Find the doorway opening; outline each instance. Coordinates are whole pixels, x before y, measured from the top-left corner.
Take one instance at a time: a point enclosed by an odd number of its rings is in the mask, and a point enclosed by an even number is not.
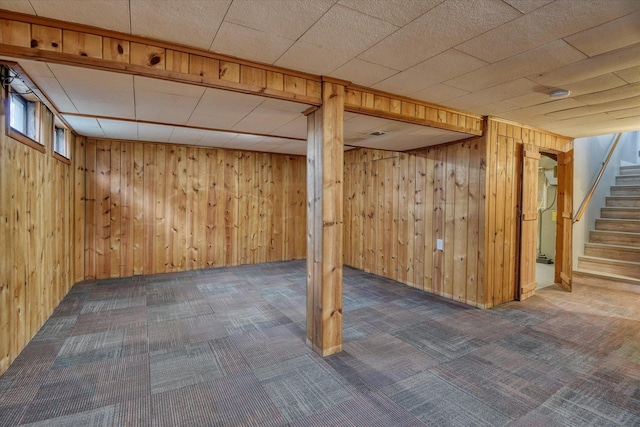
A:
[[[558,207],[558,162],[556,154],[541,152],[538,168],[537,223],[536,268],[536,279],[537,285],[536,290],[555,284],[555,271]]]

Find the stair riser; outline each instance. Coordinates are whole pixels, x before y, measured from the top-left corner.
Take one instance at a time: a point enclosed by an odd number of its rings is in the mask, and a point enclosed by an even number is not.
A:
[[[640,197],[640,186],[634,186],[611,186],[611,196],[635,196]]]
[[[624,175],[616,177],[616,185],[640,185],[640,176],[636,175]]]
[[[640,197],[628,198],[624,198],[606,197],[606,207],[636,207],[640,208]]]
[[[636,250],[632,250],[619,248],[613,248],[595,247],[586,245],[584,254],[588,256],[618,260],[636,262],[640,259],[640,249]]]
[[[640,233],[640,223],[632,220],[617,220],[597,219],[595,226],[596,230],[609,231],[615,231],[635,233]]]
[[[640,246],[640,235],[629,234],[623,235],[624,234],[607,233],[605,232],[601,233],[592,231],[590,234],[590,242],[595,243],[600,243],[617,245],[630,246]]]
[[[632,167],[626,166],[628,167],[621,167],[620,170],[620,175],[631,175],[640,174],[640,166],[630,166]]]
[[[640,280],[640,264],[634,265],[624,265],[624,266],[615,264],[603,263],[599,262],[595,260],[591,260],[579,259],[578,264],[578,268],[582,269],[593,270],[601,272],[606,272],[635,278]]]
[[[583,285],[616,290],[636,293],[640,295],[640,283],[630,283],[631,280],[623,282],[615,278],[608,278],[597,275],[591,275],[591,273],[574,271],[573,274],[572,283],[574,287]]]
[[[613,209],[601,208],[601,217],[609,219],[629,219],[640,220],[640,209]]]

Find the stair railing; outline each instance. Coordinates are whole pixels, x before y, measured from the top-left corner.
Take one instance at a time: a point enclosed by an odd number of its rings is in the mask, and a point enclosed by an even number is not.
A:
[[[616,148],[622,134],[618,133],[600,170],[591,188],[580,205],[580,206],[573,220],[574,223],[578,222],[582,217],[589,203],[590,202],[610,160]]]

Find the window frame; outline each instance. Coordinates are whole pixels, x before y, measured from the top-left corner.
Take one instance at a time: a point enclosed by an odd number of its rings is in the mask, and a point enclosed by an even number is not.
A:
[[[52,156],[58,160],[68,164],[70,164],[70,160],[69,151],[70,147],[69,140],[69,129],[65,126],[59,123],[57,116],[53,116],[57,118],[54,121],[52,133]],[[57,134],[60,129],[63,133],[63,137],[64,153],[60,153],[60,152],[56,150],[56,146]]]
[[[4,89],[5,95],[4,99],[5,105],[5,132],[7,136],[22,143],[43,153],[47,151],[42,141],[42,122],[42,103],[38,100],[31,100],[26,98],[18,92],[13,90],[12,84],[8,84]],[[11,117],[13,113],[12,108],[12,95],[17,96],[26,101],[27,111],[29,103],[33,103],[34,108],[33,117],[34,122],[35,138],[30,137],[19,130],[12,127],[11,124]]]

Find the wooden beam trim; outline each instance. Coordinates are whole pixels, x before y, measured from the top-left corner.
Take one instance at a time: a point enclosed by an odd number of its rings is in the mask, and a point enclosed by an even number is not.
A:
[[[275,90],[263,87],[220,79],[211,79],[190,74],[182,73],[133,64],[86,57],[70,54],[19,47],[4,44],[0,44],[0,54],[13,57],[40,61],[122,73],[162,79],[170,81],[192,84],[205,87],[256,95],[312,105],[321,105],[321,98],[313,97]]]
[[[461,128],[455,125],[452,125],[445,122],[438,122],[425,119],[421,119],[408,117],[401,114],[396,114],[379,110],[358,106],[354,104],[349,104],[345,103],[345,111],[375,117],[388,119],[408,123],[431,127],[463,133],[474,136],[479,136],[483,135],[482,122],[480,119],[480,129]]]
[[[285,74],[319,82],[322,80],[320,76],[270,65],[251,61],[231,56],[203,50],[179,44],[128,34],[91,26],[32,15],[9,11],[0,9],[0,19],[56,28],[63,30],[67,30],[125,41],[158,47],[170,50],[192,54],[253,67]]]

